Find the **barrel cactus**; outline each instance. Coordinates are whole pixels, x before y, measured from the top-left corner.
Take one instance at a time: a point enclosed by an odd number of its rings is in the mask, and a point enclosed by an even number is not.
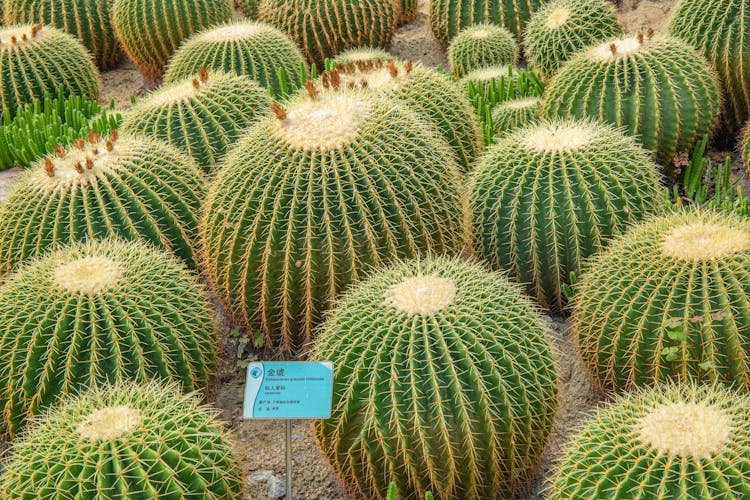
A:
[[[331,60],[331,67],[344,66],[350,64],[373,62],[373,63],[379,61],[385,62],[397,59],[391,54],[385,50],[368,47],[361,47],[359,48],[349,49],[340,53]]]
[[[204,28],[231,20],[233,9],[231,0],[170,0],[169,9],[163,0],[113,0],[112,19],[116,34],[130,58],[140,70],[148,86],[154,86],[161,82],[166,65],[173,53],[187,37]],[[197,72],[197,67],[192,72]]]
[[[746,124],[741,134],[740,139],[740,144],[739,146],[741,158],[747,170],[750,171],[750,124]]]
[[[235,318],[265,335],[267,345],[284,352],[297,351],[310,342],[314,327],[337,294],[375,266],[422,252],[457,253],[465,243],[459,168],[448,146],[409,108],[385,97],[359,92],[316,92],[310,83],[307,94],[294,97],[286,108],[274,105],[275,115],[255,125],[227,156],[208,195],[201,227],[206,270],[216,293]]]
[[[237,5],[243,14],[245,16],[251,19],[256,19],[258,15],[258,7],[261,0],[237,0]]]
[[[492,110],[492,129],[494,134],[498,134],[518,128],[526,126],[538,121],[540,118],[541,97],[529,97],[509,100],[499,104]]]
[[[145,240],[182,258],[191,267],[195,266],[194,250],[197,237],[197,215],[205,190],[201,170],[191,159],[171,146],[154,140],[124,136],[119,138],[116,131],[103,138],[92,132],[86,141],[79,139],[67,148],[57,147],[54,156],[40,160],[26,173],[0,207],[0,276],[4,275],[19,263],[57,244],[106,237],[112,235],[127,240]]]
[[[142,243],[102,240],[72,244],[31,260],[5,279],[0,287],[0,362],[4,367],[0,372],[1,435],[15,436],[30,416],[37,415],[52,404],[59,395],[73,394],[92,385],[117,379],[141,381],[163,379],[179,382],[185,391],[205,389],[212,381],[216,364],[216,342],[209,298],[195,277],[177,260]]]
[[[337,65],[337,69],[320,75],[322,87],[337,89],[342,87],[363,89],[377,93],[386,94],[408,105],[434,126],[454,150],[462,170],[467,171],[475,158],[481,151],[481,135],[478,121],[469,100],[449,78],[430,68],[409,62],[389,61],[382,62],[378,60],[345,65]]]
[[[169,64],[165,76],[165,83],[172,83],[194,77],[201,67],[214,71],[232,72],[250,77],[277,94],[281,91],[284,85],[288,91],[300,88],[305,70],[305,62],[303,54],[287,35],[265,23],[244,21],[221,25],[198,33],[189,39],[177,50]]]
[[[622,31],[613,6],[605,0],[551,0],[532,16],[525,37],[525,52],[530,65],[544,78],[549,78],[574,54],[587,47],[621,35]]]
[[[509,271],[545,307],[559,309],[564,305],[563,286],[569,282],[570,274],[579,271],[582,261],[607,244],[612,237],[631,223],[639,221],[662,206],[664,196],[659,184],[658,168],[636,142],[610,126],[587,120],[546,120],[514,131],[500,137],[477,163],[470,184],[470,202],[473,221],[473,244],[475,251],[495,268]]]
[[[400,10],[398,2],[393,0],[369,0],[365,2],[345,0],[265,0],[261,5],[259,16],[261,20],[271,23],[286,32],[303,49],[308,62],[316,64],[318,68],[323,69],[326,58],[330,58],[346,49],[367,46],[382,48],[387,48],[394,33]]]
[[[271,101],[268,92],[248,77],[224,73],[210,73],[203,68],[194,78],[164,86],[133,107],[127,114],[123,124],[123,130],[136,134],[146,135],[167,142],[188,153],[207,173],[211,173],[228,148],[235,142],[244,130],[270,111]]]
[[[650,32],[607,42],[578,53],[555,74],[546,89],[542,113],[551,116],[588,116],[623,127],[632,135],[636,136],[645,147],[655,153],[658,160],[666,164],[672,161],[676,153],[688,151],[696,139],[712,132],[718,121],[721,103],[718,79],[707,60],[687,43],[667,35],[655,35]]]
[[[194,498],[229,500],[241,498],[241,471],[223,426],[216,418],[216,411],[203,406],[195,395],[179,396],[180,387],[152,382],[147,384],[120,383],[93,388],[78,396],[63,400],[42,418],[38,419],[33,428],[14,444],[14,455],[5,461],[0,481],[0,491],[4,498],[52,500],[67,498],[86,500],[125,498],[129,499]]]
[[[429,13],[431,30],[435,36],[442,44],[447,45],[463,29],[474,24],[491,23],[505,27],[521,41],[527,23],[534,12],[543,4],[546,0],[431,0]]]
[[[668,379],[692,378],[712,382],[716,380],[750,389],[750,375],[747,368],[750,349],[750,223],[738,216],[691,210],[657,218],[632,229],[589,263],[576,286],[572,303],[573,321],[582,357],[593,376],[607,390],[621,391],[644,385],[653,385]]]
[[[471,26],[463,30],[451,41],[448,51],[448,57],[451,70],[455,78],[460,78],[471,71],[489,66],[515,65],[518,60],[519,50],[515,37],[507,29],[493,24],[485,23]]]
[[[4,4],[6,24],[32,24],[41,23],[53,26],[78,38],[93,55],[97,65],[102,69],[110,68],[119,61],[122,55],[122,50],[115,37],[114,30],[110,18],[111,0],[5,0]]]
[[[97,102],[100,94],[100,79],[98,71],[85,47],[73,36],[51,27],[39,24],[10,26],[0,29],[0,76],[2,83],[0,87],[0,96],[2,107],[12,116],[24,105],[44,98],[46,94],[55,95],[61,86],[65,95],[80,95]]]
[[[405,498],[419,500],[428,489],[440,500],[510,498],[525,482],[540,457],[552,425],[557,403],[557,375],[545,329],[534,306],[502,275],[486,271],[482,266],[443,257],[398,263],[376,273],[346,294],[328,317],[311,352],[310,359],[331,360],[335,367],[332,418],[315,422],[315,435],[323,452],[355,498],[381,498],[392,480]]]
[[[720,498],[750,498],[750,396],[727,389],[720,385],[710,386],[668,384],[617,398],[612,404],[598,410],[576,437],[560,461],[558,471],[549,489],[548,500],[594,498],[642,498],[710,500]]]
[[[419,11],[419,4],[418,0],[397,0],[400,1],[400,11],[399,24],[405,24],[410,22],[417,18]]]

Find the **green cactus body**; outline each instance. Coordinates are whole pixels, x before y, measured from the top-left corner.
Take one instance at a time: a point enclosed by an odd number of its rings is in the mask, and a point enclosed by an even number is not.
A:
[[[671,33],[685,40],[705,55],[719,73],[721,81],[728,98],[728,106],[725,106],[725,118],[733,132],[738,130],[750,116],[750,7],[746,0],[680,0],[673,9],[668,29]]]
[[[419,13],[419,9],[418,0],[397,0],[400,1],[400,9],[399,24],[406,24],[416,19]]]
[[[490,24],[485,23],[471,26],[463,30],[451,41],[448,51],[449,64],[454,77],[459,78],[474,70],[491,66],[505,66],[517,64],[519,54],[519,49],[515,37],[505,28]]]
[[[194,78],[164,86],[136,105],[127,113],[122,130],[135,134],[148,136],[167,142],[188,153],[205,172],[212,173],[229,146],[235,142],[244,130],[270,111],[271,101],[267,91],[250,78],[229,73],[210,73],[204,70]]]
[[[371,267],[424,252],[458,253],[465,243],[459,168],[449,148],[414,111],[392,99],[361,92],[320,92],[314,100],[302,95],[293,99],[287,109],[275,105],[276,116],[256,124],[228,154],[208,195],[201,227],[206,271],[219,298],[236,319],[266,336],[266,345],[285,352],[298,350],[310,342],[314,328],[339,292],[366,274]]]
[[[530,65],[534,69],[544,78],[549,78],[567,61],[577,52],[590,46],[621,35],[622,29],[612,5],[604,0],[551,0],[532,16],[525,35],[525,45],[524,49]]]
[[[742,162],[745,166],[746,170],[750,171],[750,122],[746,124],[741,134],[739,148]]]
[[[548,500],[608,498],[657,498],[665,500],[701,500],[750,498],[750,398],[747,394],[734,392],[719,385],[712,387],[706,386],[666,384],[662,386],[619,397],[612,403],[597,411],[576,436],[560,460],[557,473],[548,489]]]
[[[455,153],[462,171],[468,171],[473,161],[480,154],[482,145],[479,122],[469,99],[463,93],[448,77],[422,65],[395,61],[371,61],[339,66],[335,76],[330,72],[321,75],[322,85],[328,88],[334,87],[357,88],[388,95],[408,105],[435,127],[437,132],[446,140]]]
[[[0,405],[2,417],[2,434],[11,437],[17,434],[30,416],[40,414],[61,395],[73,394],[92,385],[118,379],[139,381],[162,379],[178,382],[186,392],[208,387],[212,383],[216,364],[216,341],[209,298],[197,280],[178,260],[141,243],[104,240],[73,244],[31,260],[5,279],[0,289],[0,362],[4,367],[0,372]]]
[[[587,116],[622,127],[634,136],[664,164],[669,164],[677,152],[688,151],[696,139],[712,132],[718,121],[721,99],[717,76],[704,57],[684,42],[666,35],[658,35],[652,38],[640,34],[632,37],[606,42],[578,53],[555,74],[546,89],[542,113],[548,116]]]
[[[0,481],[0,492],[3,498],[51,500],[66,498],[85,500],[124,499],[196,499],[235,500],[242,497],[242,483],[241,470],[223,426],[216,418],[216,411],[202,406],[195,395],[182,396],[178,385],[161,385],[153,382],[139,386],[131,383],[121,383],[91,389],[76,397],[63,400],[35,424],[31,430],[15,443],[13,456],[5,461]]]
[[[572,304],[574,325],[582,357],[593,376],[605,389],[620,391],[643,385],[654,385],[669,379],[693,379],[711,382],[716,380],[748,389],[750,385],[750,375],[747,368],[750,357],[750,223],[738,216],[687,211],[661,217],[633,228],[588,264],[576,287]]]
[[[232,72],[252,78],[278,95],[282,89],[282,77],[288,90],[295,90],[302,85],[302,73],[306,71],[304,56],[290,38],[280,31],[264,23],[244,21],[226,24],[198,33],[189,39],[177,50],[169,64],[165,77],[165,83],[172,83],[194,77],[201,67],[214,71]]]
[[[100,140],[97,134],[91,133],[87,143],[80,139],[67,149],[58,148],[55,157],[38,161],[22,178],[0,208],[0,276],[4,275],[21,262],[61,243],[115,236],[125,240],[144,240],[181,258],[191,267],[195,267],[195,246],[197,242],[197,214],[205,193],[204,176],[197,165],[187,156],[171,146],[151,139],[124,136],[117,139],[115,133]]]
[[[540,120],[540,114],[541,98],[537,97],[530,97],[506,101],[497,105],[492,111],[492,127],[493,133],[497,135],[517,128],[528,126]]]
[[[56,94],[61,86],[65,95],[79,95],[97,102],[100,92],[100,79],[98,71],[85,47],[73,36],[51,27],[43,27],[39,24],[34,26],[28,25],[5,27],[0,30],[0,96],[3,111],[7,110],[11,117],[25,104],[44,98],[45,94]]]
[[[111,0],[5,0],[4,4],[5,14],[5,22],[9,24],[32,24],[41,23],[53,26],[78,38],[87,49],[93,54],[96,64],[102,69],[110,68],[118,62],[122,56],[122,50],[116,39],[110,17]]]
[[[381,49],[366,47],[360,47],[343,51],[331,60],[331,67],[342,66],[349,64],[363,63],[380,61],[385,62],[396,59],[393,55],[386,51]]]
[[[444,257],[399,263],[377,272],[347,292],[325,322],[309,358],[333,361],[335,368],[332,417],[315,422],[315,434],[322,451],[355,498],[382,498],[392,480],[405,499],[421,499],[428,490],[439,500],[512,498],[513,492],[524,486],[541,453],[551,429],[557,404],[557,377],[549,342],[536,308],[501,274],[487,272],[482,266]]]
[[[467,94],[481,97],[483,101],[491,101],[490,95],[495,89],[504,90],[509,89],[508,94],[513,95],[511,89],[516,89],[518,86],[519,75],[521,70],[512,66],[503,66],[501,65],[484,67],[473,70],[466,74],[458,81],[458,85],[465,89]]]
[[[659,184],[658,167],[649,160],[647,153],[630,138],[611,127],[586,120],[546,120],[502,135],[478,162],[470,183],[470,202],[473,221],[473,247],[493,268],[506,270],[547,308],[559,309],[564,305],[563,286],[569,282],[570,274],[579,271],[582,261],[607,244],[611,238],[629,224],[640,220],[662,207],[665,199]]]
[[[385,48],[389,46],[394,33],[400,9],[396,0],[385,0],[352,1],[347,0],[265,0],[261,5],[259,16],[261,20],[272,24],[284,31],[301,47],[309,63],[314,64],[322,70],[326,58],[331,58],[346,49],[366,46]]]
[[[112,11],[112,21],[117,37],[130,58],[139,68],[148,86],[154,86],[161,82],[164,71],[171,56],[184,40],[193,34],[210,26],[231,21],[233,11],[231,0],[171,0],[167,2],[160,0],[114,0]],[[197,67],[189,73],[197,73]]]
[[[243,15],[251,19],[256,19],[258,16],[258,10],[259,4],[261,0],[237,0],[237,4],[238,8],[242,11]]]
[[[546,0],[431,0],[429,14],[431,30],[437,39],[444,45],[448,45],[455,36],[463,29],[475,24],[490,23],[503,26],[521,41],[526,25],[534,12],[543,4]]]

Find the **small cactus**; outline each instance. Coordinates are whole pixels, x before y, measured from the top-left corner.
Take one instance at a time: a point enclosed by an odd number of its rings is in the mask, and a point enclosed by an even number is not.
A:
[[[357,65],[359,63],[375,62],[380,61],[385,62],[397,59],[391,54],[385,50],[369,47],[358,47],[360,48],[349,49],[340,53],[330,60],[331,64],[329,66],[332,68],[345,66],[349,64]]]
[[[448,57],[451,70],[455,78],[460,78],[471,71],[491,66],[502,66],[515,65],[519,56],[519,49],[515,37],[505,28],[491,24],[484,23],[464,28],[451,42],[448,49]]]
[[[532,124],[540,120],[541,97],[529,97],[509,100],[498,104],[492,111],[492,130],[495,135]]]
[[[421,499],[427,490],[440,500],[509,498],[524,485],[540,457],[551,428],[557,404],[557,376],[549,342],[537,309],[503,275],[486,271],[482,266],[442,257],[397,263],[375,273],[346,293],[324,323],[309,358],[332,361],[335,367],[332,417],[315,422],[315,436],[326,458],[345,482],[352,498],[382,498],[391,480],[406,499]]]

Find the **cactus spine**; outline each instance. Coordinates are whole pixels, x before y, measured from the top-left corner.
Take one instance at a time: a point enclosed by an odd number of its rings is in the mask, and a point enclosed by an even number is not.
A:
[[[499,104],[493,109],[491,114],[492,122],[492,130],[495,135],[521,127],[527,126],[539,121],[540,115],[541,97],[530,97],[509,100]]]
[[[447,45],[463,29],[475,24],[490,23],[503,26],[521,41],[526,25],[533,14],[545,0],[430,0],[429,20],[432,32],[441,43]]]
[[[451,41],[448,51],[449,64],[454,77],[459,78],[474,70],[491,66],[504,66],[517,64],[519,54],[519,49],[515,37],[505,28],[490,24],[484,23],[465,28]]]

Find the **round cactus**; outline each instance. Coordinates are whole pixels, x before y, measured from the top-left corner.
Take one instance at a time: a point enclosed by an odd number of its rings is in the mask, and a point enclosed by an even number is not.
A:
[[[559,463],[559,469],[548,492],[548,500],[595,498],[642,498],[710,500],[720,498],[749,498],[750,491],[750,398],[747,394],[734,392],[719,385],[712,387],[690,384],[680,385],[668,384],[617,398],[613,403],[599,410],[574,439]]]
[[[163,379],[179,382],[185,391],[205,389],[212,381],[216,364],[216,342],[209,298],[195,277],[177,260],[140,243],[105,240],[72,244],[30,261],[5,279],[0,287],[0,362],[4,368],[0,372],[1,434],[12,437],[17,434],[28,418],[47,408],[59,395],[72,394],[95,384],[118,379],[141,381]]]
[[[429,14],[431,30],[435,36],[442,44],[447,45],[463,29],[475,24],[490,23],[506,27],[520,42],[526,26],[531,16],[546,0],[431,0]]]
[[[117,63],[122,55],[122,50],[116,39],[110,17],[111,0],[6,0],[4,4],[5,14],[5,22],[9,24],[32,24],[41,23],[53,26],[78,38],[94,57],[96,63],[101,69],[106,69]]]
[[[259,82],[262,86],[270,88],[277,95],[282,91],[282,83],[280,78],[284,78],[288,90],[298,89],[302,82],[302,74],[305,70],[305,60],[299,49],[290,38],[280,31],[264,23],[244,21],[231,23],[212,28],[197,34],[189,39],[177,50],[169,64],[165,77],[165,83],[172,83],[194,77],[201,67],[214,71],[232,72],[241,75],[245,75]]]
[[[664,201],[657,166],[649,160],[648,155],[634,140],[611,127],[588,120],[546,120],[502,135],[478,162],[470,183],[470,202],[473,221],[473,247],[493,268],[508,270],[545,307],[560,309],[564,302],[563,287],[570,280],[570,273],[579,271],[582,261],[593,254],[630,223],[637,222],[661,207]]]
[[[421,499],[427,490],[441,500],[511,498],[513,491],[524,484],[539,458],[551,429],[557,404],[557,375],[545,329],[534,306],[502,275],[488,272],[481,266],[442,257],[396,264],[371,276],[345,295],[324,324],[309,358],[332,361],[335,365],[333,410],[330,419],[315,421],[315,435],[325,456],[356,498],[382,498],[392,480],[406,499]]]
[[[183,41],[195,32],[212,25],[230,21],[233,13],[231,0],[171,0],[168,6],[161,0],[113,0],[112,19],[116,34],[130,58],[140,70],[148,86],[154,86],[161,81],[166,65],[173,53]],[[191,73],[198,72],[196,67]]]
[[[336,89],[340,87],[365,89],[369,91],[388,95],[406,104],[416,111],[431,124],[436,127],[436,131],[442,135],[455,152],[462,170],[467,171],[475,158],[481,151],[481,136],[478,120],[470,101],[450,79],[434,70],[407,62],[377,60],[336,66],[338,69],[321,74],[321,82],[323,87]]]
[[[380,61],[385,62],[397,59],[391,54],[385,50],[368,47],[362,47],[347,50],[342,52],[332,59],[331,60],[331,67],[337,67],[344,66],[348,64],[354,64]]]
[[[505,28],[495,25],[485,23],[471,26],[463,30],[451,41],[448,51],[448,57],[451,70],[455,78],[460,78],[473,70],[493,66],[502,66],[513,65],[517,62],[519,55],[519,48],[514,36]]]
[[[611,247],[588,264],[576,287],[572,303],[574,324],[582,357],[590,371],[605,389],[620,391],[643,385],[653,385],[668,379],[716,380],[750,389],[750,375],[746,366],[750,353],[750,240],[750,223],[736,216],[690,211],[660,217],[632,229],[613,243]]]
[[[89,133],[89,141],[77,140],[67,148],[57,147],[55,156],[37,161],[19,182],[0,208],[0,276],[4,275],[19,263],[54,245],[74,241],[102,238],[112,235],[127,240],[145,240],[182,258],[191,267],[195,267],[194,249],[197,237],[197,216],[205,191],[202,172],[191,159],[171,146],[151,139],[128,137],[117,138],[118,133],[114,132],[101,140],[96,133]]]
[[[459,168],[448,146],[409,108],[385,97],[357,92],[315,92],[310,84],[307,90],[316,97],[296,96],[287,109],[274,105],[276,115],[254,126],[225,160],[209,193],[201,226],[206,268],[214,289],[233,316],[266,336],[266,344],[282,351],[296,351],[310,342],[314,327],[337,294],[371,269],[393,259],[414,256],[420,252],[455,253],[465,244]]]
[[[25,25],[0,28],[0,76],[2,83],[0,87],[0,96],[2,107],[12,116],[24,105],[36,100],[42,100],[46,94],[55,95],[62,86],[65,95],[80,95],[97,102],[100,92],[100,80],[98,71],[85,47],[73,36],[51,27],[39,25]]]
[[[492,110],[492,130],[495,135],[521,127],[523,127],[539,121],[540,115],[541,97],[529,97],[509,100],[499,104]]]
[[[52,500],[63,498],[93,499],[197,498],[227,500],[241,498],[241,471],[221,423],[216,418],[216,411],[202,406],[195,395],[180,396],[178,386],[153,383],[142,385],[123,383],[93,388],[76,397],[61,401],[54,409],[37,421],[32,429],[13,445],[13,457],[5,461],[0,483],[0,491],[5,498]]]
[[[542,113],[551,116],[588,116],[623,127],[634,136],[662,162],[668,165],[677,152],[688,151],[697,138],[712,132],[719,119],[721,99],[717,76],[704,57],[684,42],[667,35],[655,35],[650,31],[645,35],[641,33],[631,37],[606,42],[578,53],[555,74],[546,89]]]
[[[590,46],[621,35],[622,31],[613,6],[604,0],[551,0],[532,16],[525,35],[525,52],[530,65],[544,78],[549,78],[567,61],[577,52]]]
[[[210,73],[204,69],[194,78],[162,87],[132,108],[127,114],[123,123],[123,130],[165,141],[185,151],[208,173],[213,172],[217,163],[224,155],[228,147],[234,143],[245,129],[270,111],[271,101],[268,92],[248,77],[224,73]]]
[[[400,11],[399,24],[405,24],[410,22],[417,18],[419,11],[419,4],[418,0],[400,0]]]
[[[245,16],[251,19],[256,19],[258,16],[258,8],[260,0],[237,0],[237,6]]]
[[[400,10],[398,2],[393,0],[369,0],[365,2],[346,0],[266,0],[261,5],[259,16],[261,20],[271,23],[286,32],[303,50],[308,62],[316,64],[318,68],[324,68],[325,59],[333,57],[346,49],[367,46],[387,48],[394,33]]]
[[[727,95],[729,106],[725,106],[725,118],[733,132],[741,127],[750,116],[750,49],[750,10],[745,0],[680,0],[672,11],[672,16],[668,28],[671,33],[685,40],[704,54],[717,70]]]

